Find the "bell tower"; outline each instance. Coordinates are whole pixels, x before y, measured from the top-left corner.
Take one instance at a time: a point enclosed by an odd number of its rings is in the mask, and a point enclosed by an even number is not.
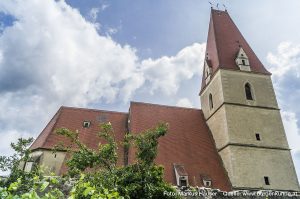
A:
[[[212,9],[209,27],[205,60],[203,72],[202,86],[200,91],[201,105],[207,123],[214,138],[217,149],[234,189],[259,189],[288,190],[299,191],[299,185],[283,125],[271,79],[271,75],[262,64],[240,32],[232,20],[227,11],[216,10]]]

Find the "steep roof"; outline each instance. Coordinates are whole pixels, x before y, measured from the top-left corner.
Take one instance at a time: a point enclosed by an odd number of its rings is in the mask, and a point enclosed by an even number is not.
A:
[[[31,150],[40,149],[51,149],[60,142],[64,143],[65,147],[71,145],[71,142],[66,137],[56,134],[56,130],[63,127],[74,131],[78,130],[80,140],[86,145],[91,148],[97,149],[99,142],[105,142],[98,137],[99,128],[100,120],[111,122],[112,124],[117,142],[123,141],[124,136],[127,131],[127,124],[128,114],[126,113],[108,111],[89,109],[78,108],[68,107],[61,107],[45,128],[30,147]],[[123,147],[119,147],[118,152],[119,156],[118,165],[124,165],[123,157],[124,153]],[[90,121],[91,124],[89,128],[83,128],[83,121]]]
[[[156,163],[164,166],[165,174],[165,179],[169,182],[171,182],[176,185],[174,168],[173,164],[178,164],[183,166],[188,174],[190,184],[199,186],[203,185],[201,179],[201,174],[205,174],[211,176],[213,188],[214,187],[224,190],[230,190],[230,183],[217,151],[211,134],[205,121],[202,111],[198,109],[176,107],[143,103],[136,102],[132,102],[130,106],[130,125],[129,130],[134,134],[138,133],[155,126],[160,122],[167,122],[169,125],[169,130],[166,136],[159,139],[158,155],[156,159]],[[129,163],[133,163],[135,160],[135,150],[130,147],[129,154]]]
[[[227,11],[223,11],[211,9],[211,14],[207,41],[206,52],[206,57],[210,62],[210,67],[212,67],[212,75],[220,68],[222,69],[239,70],[239,67],[235,64],[235,59],[241,47],[243,48],[249,59],[251,70],[252,72],[270,75],[271,73],[265,68],[243,36],[231,18]],[[202,78],[202,90],[205,86],[205,80],[206,79]]]
[[[231,186],[225,170],[223,167],[222,162],[217,152],[213,139],[205,121],[202,111],[198,109],[176,107],[143,103],[135,102],[131,102],[129,115],[125,113],[107,111],[66,107],[61,107],[32,145],[31,150],[44,149],[51,149],[61,141],[67,146],[71,144],[68,139],[55,133],[56,129],[64,127],[74,131],[78,129],[80,140],[89,147],[96,149],[99,142],[103,141],[97,136],[100,120],[111,121],[117,141],[119,142],[123,141],[124,135],[128,130],[135,134],[155,126],[160,122],[165,122],[169,123],[169,131],[167,135],[159,140],[159,149],[156,163],[164,166],[165,170],[165,179],[169,182],[176,184],[175,177],[174,165],[181,165],[184,170],[181,175],[189,175],[189,181],[190,185],[203,186],[201,175],[205,175],[210,176],[212,180],[212,186],[224,190],[230,190]],[[124,147],[120,145],[118,151],[119,158],[118,165],[125,165],[124,158]],[[128,155],[128,164],[135,163],[135,149],[130,147]],[[91,126],[88,128],[83,128],[83,121],[91,121]],[[65,173],[67,169],[64,164],[61,169],[61,173]],[[129,129],[128,128],[128,116],[130,120]],[[68,154],[66,158],[70,157]]]

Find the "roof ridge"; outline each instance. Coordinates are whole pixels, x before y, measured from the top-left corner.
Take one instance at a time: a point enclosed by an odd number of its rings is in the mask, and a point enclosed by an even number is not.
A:
[[[61,106],[62,109],[66,109],[81,110],[93,112],[104,112],[116,114],[128,114],[128,112],[114,111],[106,110],[91,108],[74,107],[65,106]]]
[[[130,106],[131,108],[131,104],[142,104],[150,106],[158,106],[168,108],[184,109],[193,110],[202,111],[202,109],[192,108],[184,107],[174,106],[168,105],[156,104],[144,102],[140,102],[132,101],[130,102]]]

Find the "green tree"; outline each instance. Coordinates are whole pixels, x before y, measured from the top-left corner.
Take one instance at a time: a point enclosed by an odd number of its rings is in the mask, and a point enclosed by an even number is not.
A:
[[[17,182],[17,181],[21,184],[16,191],[16,192],[21,193],[25,193],[29,190],[30,190],[33,185],[33,175],[34,177],[36,171],[35,169],[31,172],[27,172],[23,171],[23,168],[20,168],[21,162],[27,162],[30,158],[29,154],[31,153],[29,147],[33,141],[33,138],[23,139],[25,138],[19,138],[17,142],[18,143],[11,143],[11,147],[14,151],[14,154],[10,156],[0,156],[0,170],[3,171],[9,171],[10,173],[9,177],[4,182],[3,180],[0,186],[8,187],[12,184]]]
[[[125,150],[132,146],[136,148],[137,163],[122,167],[117,167],[117,143],[115,139],[113,129],[110,123],[101,124],[101,129],[98,135],[106,141],[106,144],[99,144],[98,150],[90,149],[79,140],[78,132],[74,132],[64,128],[58,129],[57,133],[70,139],[75,145],[75,147],[64,147],[73,154],[67,163],[69,170],[69,175],[74,177],[85,171],[85,175],[81,175],[80,179],[74,187],[71,195],[75,198],[92,198],[96,195],[103,194],[108,198],[154,198],[177,198],[164,195],[164,191],[176,192],[176,190],[169,184],[164,181],[163,176],[163,167],[155,165],[154,160],[157,154],[158,139],[166,134],[168,128],[167,124],[161,123],[156,127],[136,135],[129,133],[125,136],[124,143]]]
[[[135,199],[139,198],[152,199],[175,198],[177,197],[164,195],[164,191],[173,192],[177,191],[172,186],[164,181],[163,176],[163,167],[157,166],[154,162],[157,155],[158,139],[167,133],[168,125],[163,123],[154,128],[136,135],[129,133],[125,136],[123,144],[126,151],[131,147],[136,147],[136,163],[118,168],[117,163],[118,155],[117,157],[118,144],[115,139],[113,129],[110,123],[101,124],[101,129],[98,135],[106,142],[103,144],[99,143],[98,149],[92,149],[85,145],[81,142],[77,131],[74,132],[64,128],[58,129],[57,133],[67,137],[72,141],[72,145],[56,147],[56,149],[65,149],[70,153],[71,157],[67,162],[68,169],[68,175],[64,177],[51,177],[43,176],[41,169],[37,168],[33,171],[28,173],[19,168],[20,162],[30,160],[30,151],[28,148],[33,139],[19,139],[18,143],[10,145],[17,152],[9,157],[1,156],[0,161],[0,168],[3,170],[12,170],[11,174],[4,187],[0,185],[0,198],[16,199],[20,198],[41,199],[52,199],[57,198],[62,199],[66,198],[75,199],[94,199],[98,198],[113,199]],[[66,189],[65,182],[71,183],[71,189]]]
[[[170,198],[177,198],[173,196],[168,196],[164,194],[165,191],[170,192],[177,192],[171,185],[164,181],[163,176],[164,170],[162,166],[157,166],[154,161],[157,155],[158,139],[166,134],[168,129],[168,125],[164,123],[160,123],[154,128],[147,130],[136,135],[128,134],[125,139],[125,147],[128,148],[132,146],[136,148],[136,153],[137,163],[121,168],[118,172],[118,176],[120,176],[119,183],[119,190],[121,194],[128,195],[128,198],[136,199],[141,198],[153,198],[157,199]]]

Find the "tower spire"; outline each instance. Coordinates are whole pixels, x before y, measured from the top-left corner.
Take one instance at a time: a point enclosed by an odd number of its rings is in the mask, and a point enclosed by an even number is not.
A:
[[[211,10],[211,14],[208,33],[206,51],[206,56],[211,63],[212,76],[218,69],[240,70],[238,66],[235,62],[236,57],[241,47],[242,47],[245,52],[248,56],[251,67],[251,72],[269,75],[271,74],[263,65],[241,33],[229,15],[228,11],[223,11],[212,8]],[[206,86],[204,78],[202,81],[202,86],[201,91]]]

